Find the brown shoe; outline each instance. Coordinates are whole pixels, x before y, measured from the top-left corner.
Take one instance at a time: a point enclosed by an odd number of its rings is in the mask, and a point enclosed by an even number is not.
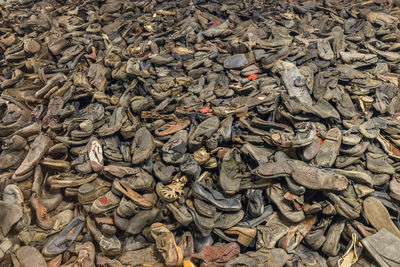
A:
[[[187,258],[192,256],[194,253],[194,242],[192,233],[188,231],[189,232],[184,232],[178,245],[181,249],[183,257],[183,258]]]
[[[47,263],[47,267],[58,267],[60,266],[62,262],[62,258],[63,254],[61,254],[48,261]]]
[[[299,223],[295,225],[290,226],[287,234],[279,240],[278,245],[280,247],[284,249],[290,248],[293,249],[297,247],[298,245],[302,240],[308,233],[316,222],[316,217],[312,216],[313,215],[308,215],[304,220]]]
[[[237,242],[247,247],[247,245],[248,247],[255,237],[257,233],[257,229],[256,228],[236,227],[232,227],[224,231],[227,234],[234,235],[238,235]]]
[[[79,252],[78,257],[75,262],[74,261],[73,267],[90,267],[95,265],[95,255],[96,253],[94,245],[92,242],[88,241],[89,242],[84,243],[81,248]]]
[[[240,251],[240,248],[238,244],[234,242],[223,245],[217,249],[212,246],[204,246],[199,253],[192,255],[192,258],[199,259],[203,261],[201,266],[208,266],[223,267],[228,262],[239,255]]]
[[[138,206],[144,209],[148,209],[152,208],[153,204],[138,193],[133,190],[129,187],[121,183],[116,179],[113,183],[113,189],[114,189],[120,192],[126,196],[130,199]]]
[[[179,131],[184,129],[190,125],[190,120],[189,118],[186,118],[175,121],[171,121],[165,124],[156,130],[155,130],[154,134],[161,137],[164,136],[171,135]]]
[[[34,210],[35,210],[36,220],[37,225],[41,228],[47,230],[52,229],[54,223],[47,212],[47,210],[43,205],[37,193],[33,193],[31,197],[31,204]]]

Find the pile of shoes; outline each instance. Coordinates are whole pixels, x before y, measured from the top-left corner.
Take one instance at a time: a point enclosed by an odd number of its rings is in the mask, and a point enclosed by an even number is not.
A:
[[[2,0],[0,7],[0,266],[70,266],[209,266],[278,266],[400,266],[400,95],[399,91],[400,57],[400,0],[320,0],[316,1],[232,0],[101,0]]]

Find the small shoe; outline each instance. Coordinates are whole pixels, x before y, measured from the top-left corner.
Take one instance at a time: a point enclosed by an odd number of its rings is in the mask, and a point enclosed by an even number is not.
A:
[[[155,218],[159,215],[160,210],[156,208],[153,208],[149,210],[142,210],[140,211],[135,215],[131,218],[129,220],[127,227],[125,231],[131,234],[135,235],[141,233],[145,227],[149,225],[154,222]]]
[[[255,172],[257,176],[261,178],[268,179],[287,176],[288,175],[292,175],[293,180],[297,182],[298,184],[310,189],[317,190],[330,190],[341,191],[347,188],[349,183],[346,177],[338,174],[314,167],[309,165],[302,161],[289,159],[288,160],[270,163],[263,164],[256,168]]]
[[[216,214],[216,207],[200,199],[196,198],[194,198],[193,203],[194,207],[198,213],[202,215],[207,217],[214,218]]]
[[[132,141],[131,152],[133,153],[132,158],[132,163],[135,164],[139,164],[141,163],[151,155],[155,147],[154,140],[151,133],[144,127],[143,127],[139,129],[138,129],[135,135],[133,142]]]
[[[194,207],[193,202],[192,200],[188,199],[186,201],[186,205],[187,205],[189,212],[193,215],[190,217],[192,217],[195,224],[199,229],[210,230],[210,231],[214,229],[215,225],[214,226],[215,219],[213,218],[207,217],[202,215],[198,213]]]
[[[254,218],[258,217],[262,215],[264,211],[264,201],[263,190],[261,189],[247,189],[246,193],[245,195],[248,200],[249,210],[249,215]]]
[[[368,152],[367,154],[366,152],[367,166],[368,170],[375,173],[379,173],[379,174],[383,173],[391,175],[395,173],[395,169],[394,168],[391,164],[387,162],[387,158],[388,157],[383,154],[379,154]]]
[[[273,213],[273,209],[272,205],[269,205],[264,208],[264,212],[259,216],[255,218],[244,221],[239,222],[236,226],[246,227],[250,228],[255,227],[259,225],[268,219]]]
[[[166,163],[173,164],[180,164],[184,162],[184,156],[186,152],[187,147],[188,133],[186,130],[182,130],[175,133],[162,147],[161,152],[162,158]]]
[[[201,148],[203,140],[209,138],[212,134],[218,130],[220,123],[220,119],[216,116],[212,116],[200,123],[189,137],[188,140],[188,146],[190,151],[195,151]]]
[[[128,186],[133,190],[143,192],[153,192],[155,184],[155,178],[143,169],[142,168],[138,168],[139,170],[136,174],[122,178],[122,179],[119,181],[127,186]]]
[[[318,250],[322,245],[325,241],[325,235],[324,237],[325,232],[329,226],[332,221],[332,217],[325,217],[327,218],[322,218],[319,223],[312,228],[309,233],[305,236],[305,240],[308,245],[315,250]]]
[[[120,199],[110,191],[104,195],[96,199],[93,203],[90,211],[95,214],[99,214],[110,210],[118,206]]]
[[[283,217],[291,222],[292,222],[296,223],[304,220],[305,219],[305,215],[303,211],[304,210],[295,210],[293,209],[291,204],[284,196],[284,189],[281,184],[274,184],[270,186],[272,187],[266,189],[266,193],[270,198],[272,202],[276,205]]]
[[[333,257],[337,255],[339,251],[340,246],[339,241],[340,238],[346,222],[346,219],[342,217],[338,217],[335,220],[331,225],[326,235],[326,238],[324,243],[322,247],[322,251],[329,256]]]
[[[187,208],[184,204],[180,204],[176,201],[175,201],[171,203],[165,203],[166,207],[170,210],[177,222],[178,222],[184,226],[187,227],[193,220],[193,219]]]
[[[95,221],[88,216],[86,220],[87,220],[87,227],[88,231],[92,234],[93,238],[97,241],[101,251],[105,255],[110,256],[114,256],[119,254],[121,250],[121,244],[119,240],[115,235],[111,237],[107,237],[102,234],[100,230],[96,227]]]
[[[262,66],[263,68],[268,69],[272,67],[275,63],[277,61],[286,58],[289,54],[290,50],[288,46],[284,46],[278,51],[268,56],[262,58],[261,60]]]
[[[188,231],[183,233],[178,244],[178,245],[181,249],[183,256],[184,260],[186,258],[190,258],[194,253],[194,241],[192,233]]]
[[[124,218],[131,217],[139,212],[139,209],[137,205],[136,205],[130,200],[125,197],[123,197],[120,202],[118,207],[116,211],[118,215]]]
[[[73,262],[73,267],[90,267],[95,265],[95,257],[96,253],[94,244],[92,242],[88,241],[87,240],[81,247],[79,251],[78,257],[74,263]]]
[[[390,232],[385,229],[383,229],[376,233],[363,239],[361,242],[363,246],[368,252],[379,266],[398,266],[400,263],[400,239],[398,238]]]
[[[297,247],[302,240],[304,236],[306,236],[311,229],[315,223],[316,219],[316,217],[311,215],[307,215],[305,219],[302,221],[295,225],[290,226],[287,234],[279,240],[278,245],[280,247],[284,249],[293,249]]]
[[[64,172],[59,174],[53,175],[48,177],[47,182],[50,186],[50,187],[54,189],[61,188],[74,187],[78,187],[84,184],[89,183],[96,179],[99,175],[96,173],[89,174],[84,176],[80,176],[76,174],[69,172]]]
[[[162,200],[165,202],[172,202],[176,200],[184,193],[183,188],[186,183],[188,179],[184,176],[183,176],[179,178],[179,172],[173,179],[172,183],[171,183],[167,185],[163,185],[161,182],[157,183],[156,190],[157,194],[160,198]]]
[[[164,259],[165,265],[170,267],[175,266],[181,266],[183,262],[183,254],[181,248],[176,244],[175,239],[173,233],[169,231],[167,227],[161,223],[155,223],[151,225],[150,230],[152,236],[156,242],[156,246],[158,250],[162,255]]]
[[[164,184],[168,184],[172,182],[173,177],[173,173],[177,171],[177,168],[171,165],[166,165],[160,160],[158,160],[154,163],[153,168],[153,172],[156,178],[157,178]]]
[[[96,137],[92,137],[89,141],[88,146],[88,155],[90,163],[94,172],[101,172],[104,167],[104,162],[103,151],[102,146],[100,142]]]
[[[341,140],[342,138],[340,129],[336,127],[335,127],[331,129],[326,133],[325,138],[321,145],[320,144],[319,150],[315,158],[315,163],[320,166],[325,167],[331,167],[334,163],[339,152],[339,149],[341,144]]]
[[[54,225],[54,221],[52,221],[48,213],[47,214],[47,210],[43,205],[37,193],[33,193],[31,197],[31,204],[34,210],[35,210],[36,220],[37,225],[41,228],[47,230],[52,229],[53,225]]]
[[[239,150],[234,148],[230,150],[224,155],[220,168],[219,179],[219,183],[225,194],[231,194],[229,195],[235,194],[239,191],[241,180],[239,173],[239,169],[241,161],[240,154]]]

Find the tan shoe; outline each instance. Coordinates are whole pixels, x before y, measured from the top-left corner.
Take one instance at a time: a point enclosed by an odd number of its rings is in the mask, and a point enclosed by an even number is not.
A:
[[[156,130],[155,130],[154,134],[161,137],[164,136],[171,135],[179,131],[184,129],[190,125],[190,120],[189,118],[186,118],[175,121],[171,121],[165,124]]]
[[[162,255],[164,259],[166,266],[181,266],[183,262],[183,255],[180,247],[176,243],[175,238],[173,233],[169,231],[165,225],[161,223],[153,223],[150,228],[151,235],[152,235],[156,242],[156,246],[159,251]]]
[[[379,231],[384,228],[393,234],[400,238],[400,231],[392,221],[388,212],[384,205],[375,197],[369,197],[364,200],[363,205],[364,212],[365,216],[369,222],[373,227]]]

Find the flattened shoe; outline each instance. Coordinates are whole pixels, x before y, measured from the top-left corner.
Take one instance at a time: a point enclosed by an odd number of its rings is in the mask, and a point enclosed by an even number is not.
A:
[[[342,232],[345,226],[346,220],[345,218],[341,217],[337,217],[333,223],[331,225],[326,235],[326,238],[324,243],[322,247],[322,251],[326,254],[332,257],[338,255],[340,246],[339,241]]]
[[[135,164],[139,164],[141,163],[151,155],[155,147],[154,140],[152,134],[144,127],[137,129],[131,148],[132,158],[132,163]]]
[[[98,175],[97,173],[94,173],[82,176],[71,172],[64,172],[66,173],[62,173],[55,175],[49,176],[47,180],[47,182],[50,186],[51,188],[55,189],[59,188],[78,187],[84,184],[89,183],[96,179]]]
[[[236,211],[240,210],[242,206],[240,200],[239,200],[235,198],[228,198],[224,197],[222,193],[207,186],[197,183],[195,183],[192,188],[194,196],[213,205],[218,209],[225,211]]]
[[[334,163],[339,152],[339,150],[341,143],[341,132],[339,128],[336,127],[331,129],[326,133],[324,141],[323,141],[315,158],[315,163],[320,166],[325,167],[331,167]]]
[[[135,235],[141,233],[145,227],[151,225],[159,214],[160,210],[157,208],[153,208],[149,210],[142,210],[140,211],[135,215],[131,218],[130,218],[125,231],[131,234]]]
[[[71,221],[63,230],[56,235],[49,239],[44,246],[42,250],[43,255],[47,257],[54,257],[62,253],[72,246],[73,244],[85,225],[85,220],[83,216],[78,216]]]
[[[378,173],[383,173],[391,175],[395,173],[395,169],[394,168],[391,164],[387,162],[387,156],[383,154],[379,154],[368,152],[367,154],[366,152],[367,163],[367,167],[371,172]]]
[[[215,221],[215,228],[223,229],[227,229],[235,226],[236,225],[243,219],[244,215],[245,215],[243,210],[240,210],[236,212],[225,212],[218,216]]]
[[[53,144],[53,141],[47,136],[43,134],[39,134],[35,139],[30,146],[30,149],[24,160],[15,172],[12,179],[15,180],[19,181],[18,177],[20,177],[32,170],[39,162],[47,151]]]
[[[287,175],[292,175],[292,178],[299,184],[307,188],[317,190],[329,190],[342,191],[348,187],[348,182],[347,178],[341,175],[311,166],[301,161],[297,160],[293,160],[289,160],[270,163],[266,163],[260,166],[255,169],[255,174],[261,178],[268,179],[274,178],[283,177]]]
[[[364,214],[366,218],[373,227],[378,230],[385,229],[392,233],[394,235],[400,238],[400,231],[392,221],[389,213],[383,204],[376,198],[371,196],[367,198],[363,201],[363,208]]]

